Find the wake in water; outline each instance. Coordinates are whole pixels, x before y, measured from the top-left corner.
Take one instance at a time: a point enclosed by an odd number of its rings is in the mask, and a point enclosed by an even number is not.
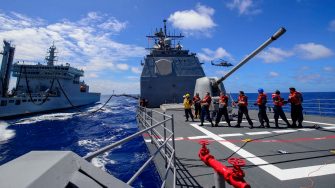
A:
[[[135,117],[137,101],[133,99],[122,97],[113,98],[103,109],[93,114],[89,113],[100,108],[109,97],[104,95],[100,104],[87,108],[80,109],[88,113],[80,113],[74,109],[61,112],[34,116],[2,122],[0,128],[0,165],[5,163],[33,150],[70,150],[81,156],[84,156],[134,133],[138,130]],[[128,181],[131,177],[150,156],[142,137],[139,137],[115,149],[93,159],[92,163],[96,166],[124,181]],[[153,164],[151,164],[149,168],[137,179],[133,185],[135,187],[160,187],[160,179]]]
[[[14,137],[15,135],[15,131],[10,129],[8,129],[8,127],[9,125],[5,122],[0,121],[0,144],[1,144]]]

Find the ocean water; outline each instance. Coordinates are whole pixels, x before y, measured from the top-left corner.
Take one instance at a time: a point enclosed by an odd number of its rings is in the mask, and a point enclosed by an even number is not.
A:
[[[135,117],[136,111],[137,100],[124,97],[113,97],[103,110],[93,114],[87,114],[79,113],[75,110],[68,110],[56,113],[19,118],[11,120],[0,120],[0,165],[5,163],[33,150],[70,150],[84,157],[87,153],[95,151],[102,147],[128,136],[138,131],[138,129]],[[127,183],[132,176],[150,156],[142,137],[139,137],[121,146],[94,159],[92,163],[96,166],[104,170]],[[135,187],[160,187],[161,181],[157,172],[153,164],[150,165],[138,178],[133,185]],[[99,108],[102,104],[97,105],[81,109],[85,111],[93,111]],[[101,103],[103,104],[110,96],[102,96]]]

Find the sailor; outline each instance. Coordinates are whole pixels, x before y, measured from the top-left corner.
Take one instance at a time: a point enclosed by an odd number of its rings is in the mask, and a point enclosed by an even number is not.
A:
[[[278,123],[278,121],[279,115],[283,121],[287,124],[287,127],[291,127],[290,123],[289,123],[283,110],[282,107],[285,103],[284,99],[280,97],[280,91],[278,90],[276,90],[275,93],[272,94],[272,98],[274,106],[273,111],[274,109],[274,114],[275,124],[276,128],[279,128]]]
[[[302,127],[303,117],[303,110],[302,106],[303,98],[301,93],[297,91],[296,90],[294,87],[291,87],[290,89],[289,87],[290,93],[288,101],[289,102],[291,103],[291,110],[292,126],[295,127],[296,127],[296,123],[298,120],[298,127]]]
[[[193,102],[195,110],[195,118],[200,118],[201,104],[200,105],[201,100],[199,96],[199,93],[195,93],[197,94],[193,97]]]
[[[220,92],[219,103],[219,109],[218,113],[216,117],[215,126],[218,126],[218,122],[219,123],[222,116],[223,114],[225,118],[225,120],[230,128],[230,125],[231,127],[230,120],[228,114],[227,106],[228,102],[228,96],[226,96],[224,92]]]
[[[205,116],[206,116],[206,118],[211,124],[213,128],[214,125],[210,116],[209,108],[212,100],[209,92],[206,92],[206,93],[205,97],[201,100],[200,105],[201,103],[201,122],[200,126],[203,126],[203,124]]]
[[[266,112],[266,108],[267,98],[266,94],[264,94],[264,90],[261,88],[259,88],[258,91],[259,94],[257,100],[255,104],[256,105],[259,107],[258,117],[261,124],[260,127],[263,128],[264,128],[264,120],[266,123],[266,127],[269,128],[269,120]]]
[[[194,119],[191,108],[192,106],[192,100],[190,98],[190,94],[187,93],[187,94],[183,96],[184,98],[184,99],[183,103],[185,112],[186,120],[187,121],[189,121],[189,115],[191,118],[193,122],[194,120]]]
[[[251,130],[253,127],[253,123],[250,118],[248,112],[248,107],[247,109],[248,103],[248,98],[244,93],[244,91],[240,91],[239,94],[238,101],[232,104],[239,103],[237,104],[239,108],[238,113],[238,121],[236,127],[240,127],[241,121],[242,123],[242,118],[243,114],[245,115],[248,122],[250,126],[249,127]]]

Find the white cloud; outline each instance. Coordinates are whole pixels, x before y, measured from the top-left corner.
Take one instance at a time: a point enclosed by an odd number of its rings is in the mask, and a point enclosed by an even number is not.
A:
[[[128,64],[117,64],[116,67],[121,70],[128,70],[129,68]]]
[[[321,75],[319,74],[307,74],[309,75],[305,74],[307,75],[300,75],[296,76],[296,80],[303,83],[314,82],[315,82],[321,79]]]
[[[99,75],[99,71],[129,70],[129,68],[124,63],[128,58],[141,57],[146,53],[144,48],[139,46],[129,44],[125,44],[114,41],[111,36],[121,31],[126,28],[126,22],[122,22],[106,14],[102,14],[94,12],[90,12],[83,18],[77,21],[72,21],[64,20],[54,23],[48,23],[40,18],[30,18],[18,13],[14,13],[4,14],[0,12],[0,41],[4,39],[9,40],[16,46],[15,59],[35,62],[38,61],[43,63],[48,48],[54,41],[58,51],[59,63],[69,63],[76,67],[82,68],[86,71],[86,75]]]
[[[330,72],[334,71],[334,67],[326,66],[328,67],[324,67],[323,70],[329,72]]]
[[[258,14],[262,12],[262,10],[256,7],[256,6],[252,0],[232,0],[232,1],[226,4],[226,5],[229,9],[234,10],[234,9],[238,10],[239,14],[242,15],[254,15]]]
[[[330,31],[334,31],[335,33],[335,19],[333,20],[329,23],[329,29]]]
[[[231,60],[232,58],[231,54],[226,51],[226,50],[221,47],[219,47],[214,51],[207,48],[204,48],[202,49],[203,53],[198,53],[198,57],[201,62],[204,61],[211,61],[216,60],[220,58],[227,58]]]
[[[283,49],[273,47],[269,47],[268,50],[261,52],[258,56],[258,58],[260,58],[264,60],[264,62],[269,63],[278,62],[282,61],[286,58],[290,57],[290,56],[294,55],[294,53],[289,51],[281,50]]]
[[[131,67],[131,71],[134,73],[139,74],[142,72],[140,68],[138,67]]]
[[[212,18],[214,14],[215,10],[213,8],[209,7],[199,4],[198,3],[195,10],[191,10],[177,11],[170,15],[168,19],[169,23],[170,21],[174,27],[179,29],[183,31],[186,35],[204,35],[209,37],[210,35],[210,29],[211,29],[216,26]]]
[[[300,56],[305,59],[313,60],[318,59],[325,58],[333,55],[333,52],[328,48],[320,44],[316,44],[311,42],[309,43],[295,45],[295,49]]]
[[[275,72],[271,72],[268,74],[272,77],[276,77],[279,76],[279,73]]]

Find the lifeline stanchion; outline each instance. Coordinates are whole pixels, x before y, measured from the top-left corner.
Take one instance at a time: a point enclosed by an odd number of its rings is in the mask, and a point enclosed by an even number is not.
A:
[[[250,186],[244,179],[245,174],[241,168],[243,166],[246,164],[245,161],[239,158],[230,158],[229,157],[228,162],[233,165],[233,168],[225,166],[215,159],[214,156],[210,155],[210,150],[205,146],[209,144],[210,143],[206,140],[202,140],[198,143],[202,145],[202,147],[199,151],[199,158],[208,166],[212,167],[214,170],[216,174],[215,175],[215,186],[220,188],[224,188],[225,186],[225,182],[229,183],[231,185],[236,188],[250,188]]]

